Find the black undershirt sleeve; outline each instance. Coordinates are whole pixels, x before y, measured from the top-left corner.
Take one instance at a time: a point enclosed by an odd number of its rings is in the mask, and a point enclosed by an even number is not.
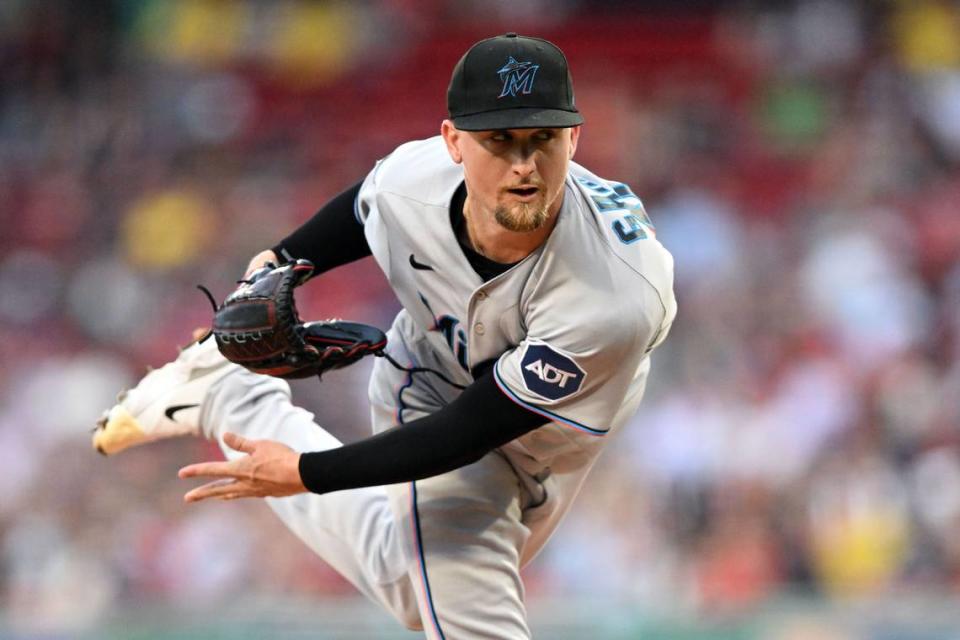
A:
[[[497,386],[492,370],[488,370],[451,403],[435,413],[368,438],[336,449],[301,454],[299,465],[300,477],[307,489],[315,493],[326,493],[340,490],[413,481],[444,473],[476,461],[490,451],[546,423],[545,419],[510,400]]]
[[[355,213],[355,204],[362,182],[358,182],[325,204],[315,215],[271,249],[285,262],[303,258],[311,261],[315,267],[314,276],[370,255],[362,224],[357,219]]]

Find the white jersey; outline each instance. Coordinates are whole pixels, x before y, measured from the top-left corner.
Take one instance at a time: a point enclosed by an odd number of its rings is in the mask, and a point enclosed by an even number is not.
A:
[[[407,143],[376,164],[361,186],[356,208],[372,252],[404,308],[394,325],[410,348],[409,357],[419,365],[436,367],[457,382],[468,386],[475,366],[496,358],[494,373],[499,386],[513,401],[551,421],[501,448],[516,469],[534,477],[573,472],[577,488],[608,435],[620,428],[637,410],[648,377],[650,351],[665,338],[676,312],[672,257],[658,241],[640,202],[625,185],[601,179],[575,163],[571,163],[556,227],[542,246],[507,271],[484,283],[465,257],[450,222],[450,202],[463,180],[463,168],[451,160],[441,137]],[[446,403],[458,392],[433,376],[419,376]]]

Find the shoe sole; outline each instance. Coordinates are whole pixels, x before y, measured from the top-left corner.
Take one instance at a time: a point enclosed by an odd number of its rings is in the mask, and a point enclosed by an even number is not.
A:
[[[111,408],[97,423],[92,443],[95,450],[104,455],[112,455],[132,446],[146,441],[148,437],[135,418],[122,405],[118,404]]]

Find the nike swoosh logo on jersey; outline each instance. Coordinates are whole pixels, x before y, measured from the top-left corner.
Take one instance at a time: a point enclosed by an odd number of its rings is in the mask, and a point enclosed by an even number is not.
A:
[[[194,408],[199,406],[199,404],[187,404],[183,405],[173,405],[167,408],[164,412],[167,418],[174,422],[177,422],[174,418],[174,414],[180,411],[185,409]]]
[[[414,254],[410,254],[409,259],[410,264],[414,269],[419,270],[425,270],[434,271],[433,267],[429,265],[418,262],[415,258]]]

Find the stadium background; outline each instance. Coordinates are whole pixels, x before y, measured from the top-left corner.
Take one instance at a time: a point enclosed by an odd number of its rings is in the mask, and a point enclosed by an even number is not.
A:
[[[586,125],[578,159],[601,175],[629,183],[640,194],[677,264],[678,322],[655,360],[655,375],[640,415],[608,451],[558,535],[525,574],[534,629],[543,638],[918,640],[960,638],[960,105],[960,3],[944,1],[647,2],[406,0],[339,2],[228,0],[2,1],[0,15],[0,637],[160,638],[205,637],[409,638],[307,551],[257,502],[184,506],[177,467],[215,454],[210,444],[182,440],[104,460],[89,449],[88,431],[119,389],[168,359],[210,313],[197,282],[226,295],[249,256],[277,240],[401,141],[438,132],[450,68],[469,43],[508,30],[549,38],[568,52]],[[317,281],[299,293],[304,317],[341,316],[386,326],[398,305],[368,260]],[[296,398],[345,441],[366,433],[365,365],[296,385]]]

